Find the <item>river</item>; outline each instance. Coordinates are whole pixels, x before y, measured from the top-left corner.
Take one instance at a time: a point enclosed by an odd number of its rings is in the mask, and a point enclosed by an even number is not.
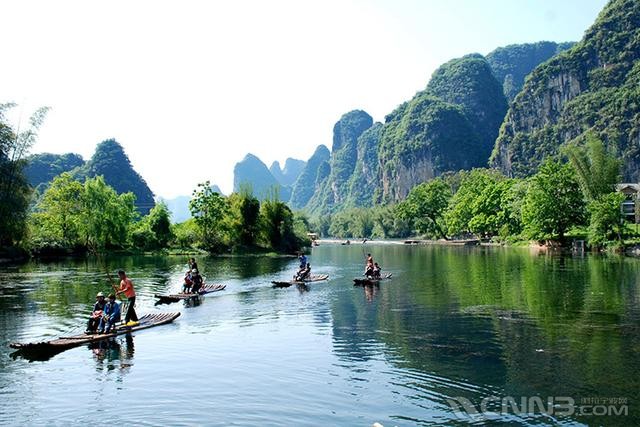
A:
[[[309,257],[313,272],[330,274],[329,281],[274,290],[270,281],[289,279],[298,264],[294,258],[242,257],[198,258],[199,267],[209,283],[226,283],[226,290],[205,296],[199,304],[154,305],[154,294],[178,291],[186,267],[186,257],[154,256],[44,262],[0,266],[0,425],[81,425],[112,422],[125,425],[298,426],[402,426],[488,424],[640,425],[640,261],[622,257],[543,255],[520,249],[385,245],[325,245],[314,248]],[[82,330],[97,291],[109,292],[105,269],[113,273],[120,268],[126,269],[138,292],[137,312],[178,311],[182,314],[174,323],[123,336],[99,346],[81,346],[61,353],[46,361],[32,361],[13,355],[8,343],[49,339]],[[351,279],[361,276],[365,249],[394,277],[373,287],[354,287]]]

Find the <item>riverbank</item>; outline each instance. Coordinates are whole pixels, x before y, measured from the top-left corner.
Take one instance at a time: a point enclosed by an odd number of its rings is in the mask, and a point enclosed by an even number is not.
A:
[[[383,240],[369,239],[359,239],[355,240],[347,239],[339,239],[325,238],[316,240],[316,242],[320,245],[324,243],[329,244],[352,245],[432,245],[455,246],[501,246],[500,244],[488,242],[482,242],[478,239],[458,240],[446,240],[442,239],[438,240],[420,239],[387,239]]]

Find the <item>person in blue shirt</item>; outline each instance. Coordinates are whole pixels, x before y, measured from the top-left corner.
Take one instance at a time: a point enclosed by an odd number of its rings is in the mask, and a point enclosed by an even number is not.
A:
[[[298,257],[300,263],[299,266],[298,270],[296,272],[293,277],[293,280],[298,281],[298,277],[302,275],[305,270],[308,263],[307,258],[305,254],[301,252],[298,252],[299,256]]]
[[[116,322],[120,321],[121,315],[121,311],[120,304],[116,302],[116,298],[114,294],[110,294],[108,297],[108,301],[105,305],[103,311],[103,315],[100,321],[100,324],[98,329],[98,333],[109,333],[110,330],[115,327]]]
[[[299,270],[301,270],[305,269],[306,266],[308,261],[306,255],[302,253],[300,253],[299,258]]]

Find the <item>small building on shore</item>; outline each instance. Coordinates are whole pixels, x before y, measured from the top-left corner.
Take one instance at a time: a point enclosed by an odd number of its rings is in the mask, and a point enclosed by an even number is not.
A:
[[[640,205],[639,201],[640,193],[640,184],[636,183],[623,183],[619,184],[616,184],[616,191],[623,193],[626,197],[622,204],[621,209],[622,213],[626,220],[636,224],[640,222]]]

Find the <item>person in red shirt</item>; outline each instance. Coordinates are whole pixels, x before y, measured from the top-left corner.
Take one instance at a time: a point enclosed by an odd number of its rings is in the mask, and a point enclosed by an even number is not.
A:
[[[116,293],[116,296],[120,294],[124,293],[128,300],[128,308],[125,317],[124,321],[125,325],[129,325],[130,321],[136,324],[138,323],[138,318],[134,308],[136,296],[132,281],[128,278],[123,270],[119,270],[118,275],[121,280],[119,289]]]

